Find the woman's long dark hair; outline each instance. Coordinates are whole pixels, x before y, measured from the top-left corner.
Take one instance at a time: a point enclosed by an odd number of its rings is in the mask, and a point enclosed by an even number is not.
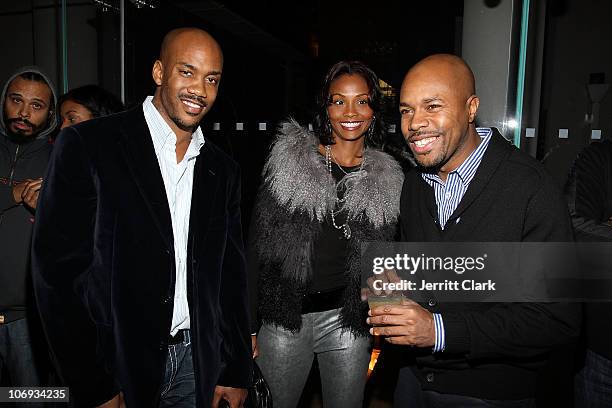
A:
[[[362,62],[356,61],[340,61],[331,67],[324,79],[320,93],[317,99],[317,107],[313,122],[313,130],[322,145],[329,145],[334,144],[331,126],[329,119],[327,110],[331,102],[331,97],[329,93],[330,87],[334,80],[343,75],[359,75],[366,81],[369,91],[368,96],[370,108],[373,110],[374,114],[370,127],[365,135],[365,145],[373,147],[381,147],[384,141],[385,129],[383,114],[383,96],[379,84],[378,78],[374,72]]]
[[[59,112],[63,103],[70,100],[87,108],[91,113],[94,118],[100,117],[123,111],[124,107],[121,101],[114,95],[103,88],[96,85],[87,85],[72,89],[58,99],[57,107]]]

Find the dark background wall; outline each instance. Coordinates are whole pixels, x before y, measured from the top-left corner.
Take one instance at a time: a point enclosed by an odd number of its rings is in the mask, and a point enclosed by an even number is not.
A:
[[[612,2],[600,0],[560,0],[549,1],[546,19],[546,35],[542,84],[542,98],[540,108],[540,121],[537,157],[545,160],[547,166],[561,185],[576,155],[590,141],[592,125],[586,119],[586,115],[591,112],[591,103],[588,96],[587,87],[592,73],[600,73],[604,75],[606,83],[612,83],[612,53],[609,45],[612,40],[612,25],[609,20],[612,15]],[[599,124],[597,128],[601,130],[603,139],[612,139],[612,88],[601,102]],[[559,139],[559,129],[568,129],[568,139]]]
[[[439,52],[462,54],[463,11],[469,11],[477,0],[470,0],[470,8],[464,8],[463,1],[451,0],[432,2],[378,2],[355,0],[348,6],[345,2],[261,0],[256,2],[195,0],[155,0],[156,8],[137,8],[130,0],[126,0],[125,75],[127,105],[134,106],[153,90],[150,72],[163,35],[172,28],[193,24],[208,30],[218,38],[225,52],[226,63],[219,99],[203,125],[210,130],[217,121],[221,130],[207,133],[246,168],[247,202],[257,189],[258,177],[275,125],[290,114],[307,124],[311,119],[314,99],[324,72],[340,59],[359,59],[369,64],[388,85],[388,123],[397,124],[397,90],[407,69],[424,56]],[[546,163],[561,185],[575,154],[590,141],[592,124],[585,119],[591,108],[587,88],[591,74],[598,74],[599,81],[610,83],[612,76],[612,53],[607,51],[607,44],[612,38],[612,26],[608,20],[612,12],[612,2],[604,0],[556,0],[545,2],[542,36],[541,80],[528,82],[527,98],[537,94],[539,98],[525,102],[539,113],[537,148],[527,149]],[[0,1],[0,45],[3,57],[0,66],[0,80],[4,81],[15,68],[35,63],[48,71],[60,90],[97,82],[116,94],[120,94],[120,40],[118,0],[102,0],[110,6],[103,9],[101,1],[67,0],[67,67],[62,64],[61,0]],[[612,97],[607,96],[601,101],[599,125],[604,139],[612,136]],[[510,0],[482,0],[482,7],[493,9]],[[558,139],[559,128],[569,129],[569,139]],[[267,124],[267,131],[258,131],[260,121]],[[244,123],[244,131],[236,131],[236,122]],[[396,127],[395,140],[401,143]]]

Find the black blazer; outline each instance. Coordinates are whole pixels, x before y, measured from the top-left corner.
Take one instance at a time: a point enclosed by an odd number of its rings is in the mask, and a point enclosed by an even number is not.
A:
[[[166,362],[168,337],[172,318],[175,278],[175,267],[171,219],[162,177],[141,106],[134,110],[86,122],[63,130],[58,137],[38,203],[32,254],[36,297],[48,339],[60,373],[79,407],[100,404],[122,390],[128,407],[157,407]],[[241,232],[239,170],[237,165],[207,139],[195,163],[187,259],[188,297],[198,406],[210,406],[215,385],[245,387],[250,383],[251,361],[244,250]]]

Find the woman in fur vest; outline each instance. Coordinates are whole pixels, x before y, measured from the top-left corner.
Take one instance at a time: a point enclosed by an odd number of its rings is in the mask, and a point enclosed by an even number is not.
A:
[[[252,297],[259,327],[254,327],[257,361],[270,387],[275,408],[294,408],[297,404],[316,356],[322,382],[323,406],[329,408],[361,407],[367,375],[371,340],[366,323],[367,304],[360,300],[360,242],[392,240],[395,236],[403,174],[397,162],[381,150],[385,135],[382,120],[382,96],[376,75],[362,63],[342,61],[334,65],[326,75],[312,133],[291,119],[281,125],[263,172],[263,183],[254,212],[250,240],[250,257]]]

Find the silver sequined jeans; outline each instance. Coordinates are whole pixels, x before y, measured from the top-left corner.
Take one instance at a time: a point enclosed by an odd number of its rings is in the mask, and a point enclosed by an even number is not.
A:
[[[273,325],[263,325],[258,334],[258,346],[260,354],[257,360],[263,374],[271,389],[274,408],[294,408],[299,400],[315,357],[317,358],[321,379],[323,403],[324,408],[357,408],[362,406],[365,383],[366,383],[371,341],[370,337],[355,337],[349,331],[341,329],[338,309],[328,311],[312,313],[302,315],[302,328],[297,334]]]

